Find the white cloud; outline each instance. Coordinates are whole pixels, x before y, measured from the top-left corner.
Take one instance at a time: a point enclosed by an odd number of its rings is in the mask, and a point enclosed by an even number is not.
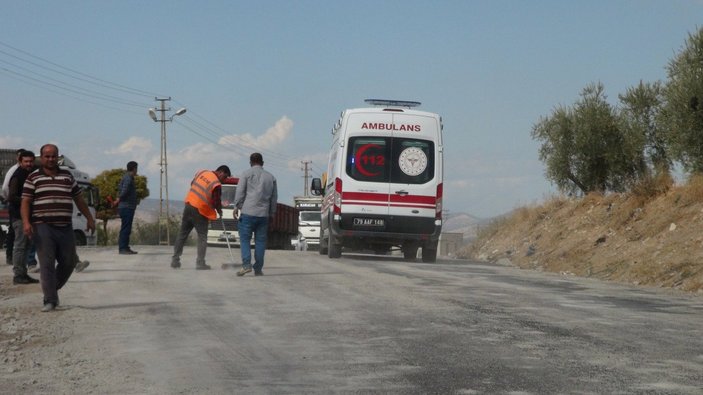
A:
[[[475,182],[473,182],[470,180],[463,179],[461,180],[453,180],[448,182],[449,187],[453,189],[458,189],[465,190],[476,186]]]
[[[136,150],[137,153],[146,153],[152,149],[152,144],[150,140],[140,137],[132,136],[120,145],[114,148],[105,151],[105,154],[111,155],[115,155],[130,154],[134,155]]]
[[[290,136],[294,124],[293,121],[286,116],[282,116],[273,126],[266,130],[262,135],[255,137],[248,133],[237,135],[230,135],[222,137],[219,141],[220,144],[238,147],[245,147],[249,150],[259,151],[272,149],[278,146]]]
[[[25,148],[26,149],[31,149],[31,147],[22,147],[25,142],[23,138],[12,136],[0,136],[0,147],[6,147],[4,148],[10,147],[13,149]]]
[[[321,171],[327,171],[328,158],[329,152],[320,153],[305,155],[300,158],[292,159],[287,162],[286,166],[287,170],[298,171],[303,167],[302,161],[309,162],[309,169],[313,169],[315,174]]]
[[[209,169],[213,170],[220,165],[224,164],[229,165],[234,176],[241,170],[232,167],[243,158],[248,162],[248,157],[252,151],[263,151],[266,157],[265,150],[276,148],[290,136],[294,122],[284,115],[262,134],[258,136],[254,136],[248,133],[244,134],[224,136],[216,144],[207,142],[193,144],[173,151],[169,150],[167,154],[167,165],[169,188],[169,198],[178,200],[185,192],[195,172],[201,169]],[[160,166],[160,156],[158,152],[148,164],[149,182],[152,196],[158,197]]]

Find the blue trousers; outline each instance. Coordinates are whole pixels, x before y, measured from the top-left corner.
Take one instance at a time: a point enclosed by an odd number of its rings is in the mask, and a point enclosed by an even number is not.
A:
[[[119,234],[118,245],[120,251],[126,250],[130,248],[129,242],[132,229],[133,220],[136,210],[132,208],[118,208],[118,212],[121,219],[121,226]]]
[[[264,257],[267,240],[268,221],[268,217],[257,217],[243,214],[240,216],[238,225],[240,240],[240,249],[243,268],[251,268],[251,249],[250,245],[252,236],[254,234],[255,245],[254,262],[253,268],[255,272],[260,272],[264,264]]]

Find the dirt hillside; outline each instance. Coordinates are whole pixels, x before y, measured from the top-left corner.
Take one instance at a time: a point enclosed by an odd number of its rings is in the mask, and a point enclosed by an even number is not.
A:
[[[480,232],[476,241],[461,251],[459,256],[486,261],[506,261],[522,268],[624,282],[631,284],[674,288],[690,292],[703,293],[703,178],[693,178],[686,185],[669,187],[664,191],[649,190],[629,194],[593,195],[577,198],[555,197],[538,206],[520,208],[504,218],[495,221]]]

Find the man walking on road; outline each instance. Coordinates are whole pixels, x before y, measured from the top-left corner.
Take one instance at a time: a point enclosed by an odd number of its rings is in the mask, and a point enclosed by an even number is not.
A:
[[[95,221],[82,196],[82,192],[72,174],[58,166],[59,148],[52,144],[45,144],[40,151],[41,167],[28,176],[23,189],[21,211],[24,234],[35,241],[39,258],[41,284],[44,297],[43,313],[54,310],[59,303],[58,292],[66,283],[73,272],[76,262],[76,249],[72,223],[73,203],[87,220],[87,231],[95,232]]]
[[[208,222],[222,216],[221,199],[221,184],[226,178],[232,176],[229,167],[221,164],[216,171],[202,170],[197,173],[191,182],[191,187],[185,198],[185,202],[179,234],[174,245],[174,253],[171,263],[171,267],[176,269],[181,267],[180,256],[182,255],[185,242],[194,227],[197,233],[197,247],[196,270],[208,270],[212,268],[205,261],[207,245]]]
[[[253,231],[255,239],[255,248],[253,269],[257,277],[263,275],[263,268],[269,218],[275,215],[277,203],[277,183],[275,177],[263,168],[264,161],[261,153],[253,153],[250,157],[250,169],[246,170],[240,177],[235,196],[235,217],[239,214],[239,225],[240,247],[242,262],[242,268],[237,272],[237,276],[242,276],[252,271],[250,243]]]
[[[40,281],[29,276],[27,267],[28,259],[27,250],[29,243],[28,237],[24,234],[21,213],[22,194],[25,181],[34,167],[35,155],[30,151],[22,151],[20,154],[20,165],[13,173],[9,182],[7,197],[9,204],[8,210],[12,228],[14,231],[14,240],[12,252],[13,270],[13,284],[32,284]]]
[[[121,221],[121,225],[118,242],[119,254],[129,255],[138,253],[132,250],[129,244],[133,221],[137,204],[137,197],[135,179],[137,173],[138,165],[134,160],[127,163],[127,170],[124,174],[118,186],[118,197],[114,203],[117,207]]]

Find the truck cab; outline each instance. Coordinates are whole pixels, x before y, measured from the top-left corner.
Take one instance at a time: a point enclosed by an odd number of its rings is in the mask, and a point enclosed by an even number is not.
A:
[[[98,188],[91,183],[88,174],[76,168],[76,164],[65,155],[60,155],[58,162],[59,167],[70,172],[83,192],[83,197],[88,206],[93,218],[95,218],[96,208],[100,201]],[[72,222],[76,245],[83,246],[95,240],[95,235],[86,234],[87,220],[77,208],[74,203]],[[0,149],[0,183],[6,176],[8,169],[17,162],[15,149]],[[0,202],[0,239],[4,240],[9,224],[9,216],[7,212],[7,206],[5,202]],[[38,157],[35,163],[35,168],[41,165]]]
[[[294,199],[294,205],[298,212],[298,234],[296,243],[300,244],[304,243],[307,247],[318,248],[319,246],[320,225],[322,201],[322,196],[296,196]]]
[[[94,219],[96,215],[96,208],[100,201],[99,192],[98,188],[90,182],[90,178],[87,173],[77,169],[74,163],[67,157],[61,155],[59,158],[59,166],[72,174],[78,185],[82,189],[83,198],[87,205]],[[73,210],[72,223],[76,245],[81,246],[95,243],[96,235],[86,233],[87,224],[87,220],[74,204]]]
[[[222,184],[221,189],[222,217],[210,222],[208,227],[207,240],[208,245],[215,245],[226,246],[228,241],[232,245],[239,245],[238,236],[238,224],[233,214],[235,208],[234,204],[236,189],[239,179],[235,177],[228,177]]]

